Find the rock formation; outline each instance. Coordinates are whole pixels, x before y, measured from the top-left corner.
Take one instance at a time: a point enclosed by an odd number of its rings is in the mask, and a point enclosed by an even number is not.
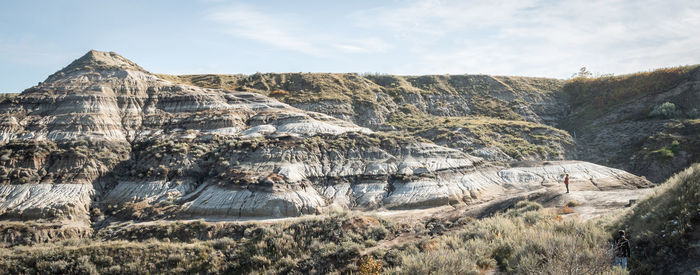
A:
[[[646,186],[649,182],[624,171],[584,162],[556,161],[529,166],[509,167],[413,136],[377,131],[381,119],[363,122],[375,130],[359,126],[333,111],[328,114],[299,109],[256,92],[205,88],[170,82],[172,78],[151,74],[132,62],[114,53],[91,51],[40,84],[0,103],[0,219],[30,220],[63,228],[83,228],[82,234],[103,221],[198,218],[286,217],[327,212],[331,209],[399,209],[482,202],[511,193],[560,183],[564,173],[570,173],[573,183],[584,189],[601,190]],[[549,122],[551,115],[562,111],[543,103],[517,113],[535,122]],[[425,106],[417,106],[427,111],[461,114],[469,110],[438,109],[438,100],[462,100],[456,97],[449,99],[426,96]],[[499,86],[518,79],[492,78],[483,84]],[[346,108],[319,103],[315,110]],[[452,77],[448,81],[473,81],[468,78]],[[533,97],[528,99],[540,102],[551,100]],[[347,117],[353,121],[362,121],[361,117]],[[251,85],[270,85],[263,81]]]
[[[158,75],[171,81],[204,87],[255,92],[273,97],[300,109],[321,112],[378,131],[406,131],[413,135],[422,137],[441,145],[492,161],[507,162],[525,160],[547,160],[580,159],[633,172],[660,183],[673,174],[700,160],[700,121],[700,65],[662,69],[627,75],[590,78],[584,81],[562,80],[542,78],[477,75],[448,75],[402,76],[370,74],[272,73],[246,75]],[[668,102],[677,108],[673,116],[652,116],[653,110]]]

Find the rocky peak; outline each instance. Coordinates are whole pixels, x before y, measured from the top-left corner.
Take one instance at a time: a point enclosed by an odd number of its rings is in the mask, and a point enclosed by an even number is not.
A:
[[[61,70],[53,74],[47,78],[47,81],[51,81],[73,72],[82,71],[113,70],[129,70],[146,72],[145,70],[135,63],[114,52],[106,52],[91,50],[78,59],[77,59]]]

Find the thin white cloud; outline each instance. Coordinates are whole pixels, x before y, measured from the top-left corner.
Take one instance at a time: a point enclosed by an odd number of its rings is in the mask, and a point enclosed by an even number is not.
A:
[[[333,45],[336,49],[345,52],[367,53],[376,52],[383,52],[391,48],[391,45],[381,39],[374,37],[362,39],[356,39]]]
[[[208,19],[223,24],[225,28],[225,32],[232,35],[251,39],[283,48],[300,52],[312,55],[323,55],[323,50],[310,43],[303,35],[299,35],[302,31],[293,29],[293,24],[281,20],[277,17],[262,13],[243,5],[235,5],[225,9],[212,12],[207,15]]]
[[[700,63],[700,0],[671,0],[665,1],[641,0],[538,1],[534,0],[461,1],[420,0],[389,7],[371,9],[353,14],[357,25],[369,29],[380,29],[394,37],[396,44],[406,44],[415,58],[413,62],[400,65],[398,69],[403,73],[457,73],[462,72],[477,73],[543,75],[565,77],[584,64],[601,72],[630,72],[671,65]]]
[[[391,47],[388,43],[377,37],[357,38],[346,39],[340,34],[323,33],[311,27],[304,27],[304,22],[300,22],[298,18],[290,15],[264,13],[248,6],[240,4],[236,4],[211,12],[205,17],[210,20],[220,24],[224,29],[225,33],[235,36],[250,39],[281,48],[319,57],[340,53],[371,53],[385,51]]]

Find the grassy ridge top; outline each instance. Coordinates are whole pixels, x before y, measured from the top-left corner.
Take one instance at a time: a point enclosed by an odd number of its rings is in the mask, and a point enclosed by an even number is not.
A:
[[[440,75],[406,76],[375,74],[333,73],[257,73],[252,75],[207,74],[203,75],[168,75],[162,74],[156,75],[163,79],[179,83],[209,88],[218,88],[232,90],[248,90],[279,97],[286,102],[310,102],[320,99],[333,99],[347,102],[358,99],[365,100],[371,100],[375,93],[380,91],[396,97],[402,94],[485,94],[507,90],[530,94],[545,94],[557,91],[562,87],[564,81],[548,78],[505,76],[471,75]]]
[[[700,65],[692,65],[657,69],[649,72],[640,72],[631,74],[616,76],[591,77],[583,76],[576,77],[567,81],[562,89],[570,96],[571,102],[574,107],[583,106],[591,106],[597,109],[601,109],[642,96],[658,94],[667,91],[683,82],[691,79],[692,75]]]

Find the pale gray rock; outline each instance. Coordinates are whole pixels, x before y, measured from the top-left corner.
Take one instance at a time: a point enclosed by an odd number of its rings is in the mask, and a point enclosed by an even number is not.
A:
[[[88,215],[92,198],[95,192],[91,185],[83,184],[23,184],[19,185],[4,185],[0,186],[0,215],[7,217],[29,219],[58,219],[68,217],[74,217],[84,222],[90,219]]]

